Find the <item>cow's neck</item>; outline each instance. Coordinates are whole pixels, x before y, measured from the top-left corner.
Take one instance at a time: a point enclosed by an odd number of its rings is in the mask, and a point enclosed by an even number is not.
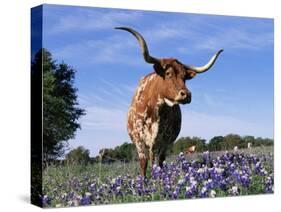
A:
[[[155,121],[160,118],[159,113],[159,109],[164,107],[166,111],[170,109],[170,107],[165,104],[164,99],[160,92],[162,88],[161,86],[163,86],[162,81],[160,75],[159,77],[156,73],[152,73],[144,77],[144,78],[136,94],[136,101],[138,109],[141,113],[148,115],[148,117],[153,117],[151,118]]]

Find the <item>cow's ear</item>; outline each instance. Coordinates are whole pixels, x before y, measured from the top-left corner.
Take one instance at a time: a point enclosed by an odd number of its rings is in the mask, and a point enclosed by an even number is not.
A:
[[[189,80],[195,77],[196,76],[196,72],[191,70],[186,70],[186,75],[185,79],[188,80]]]
[[[159,76],[164,77],[165,73],[165,70],[160,63],[155,63],[153,66],[155,71]]]

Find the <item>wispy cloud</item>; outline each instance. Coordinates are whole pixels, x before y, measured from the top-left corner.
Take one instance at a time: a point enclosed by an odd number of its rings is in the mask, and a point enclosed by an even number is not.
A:
[[[185,53],[193,51],[199,51],[206,50],[215,51],[221,48],[229,49],[254,50],[260,50],[266,47],[273,45],[274,39],[273,31],[267,30],[270,25],[263,22],[257,22],[252,26],[240,24],[240,26],[228,24],[228,22],[210,18],[207,22],[207,17],[205,17],[192,19],[191,20],[183,18],[163,23],[151,28],[151,30],[144,31],[152,42],[167,42],[168,39],[170,43],[178,39],[182,42],[176,43],[175,49],[180,53]]]
[[[86,114],[80,121],[82,131],[77,131],[77,137],[71,141],[70,140],[71,147],[74,148],[82,144],[87,148],[90,149],[91,156],[95,156],[101,148],[111,148],[121,144],[126,141],[130,141],[126,128],[127,111],[135,88],[133,85],[116,83],[105,79],[99,79],[100,85],[93,90],[96,92],[90,92],[79,96],[80,105],[86,110]],[[132,95],[128,95],[129,92]]]
[[[141,57],[137,60],[134,54],[140,54],[140,51],[137,51],[136,44],[134,40],[127,40],[123,38],[120,34],[116,36],[111,36],[107,38],[102,38],[92,40],[88,40],[82,41],[78,43],[72,43],[65,46],[60,47],[53,50],[53,53],[56,58],[64,58],[64,60],[75,60],[79,57],[79,63],[88,63],[89,65],[98,64],[108,64],[106,63],[115,64],[138,65],[143,65]]]
[[[77,131],[75,139],[70,141],[71,149],[81,145],[90,150],[91,156],[96,156],[101,148],[111,148],[121,144],[126,141],[130,141],[126,128],[126,118],[127,114],[125,108],[121,109],[113,107],[107,107],[91,105],[92,106],[86,107],[87,115],[81,119],[81,130]]]
[[[118,131],[118,130],[126,132],[126,110],[122,110],[117,108],[109,108],[92,106],[87,108],[86,107],[87,115],[81,120],[82,126],[85,129],[98,130],[108,130],[108,132],[113,131]],[[108,135],[103,135],[106,136]]]
[[[257,34],[257,33],[235,28],[231,28],[224,30],[217,33],[211,37],[206,37],[206,39],[201,41],[202,42],[195,45],[196,48],[201,49],[216,50],[223,47],[228,48],[240,49],[257,50],[267,46],[273,44],[273,33],[270,33],[266,32]]]
[[[166,19],[165,22],[160,19],[153,19],[153,15],[145,16],[145,12],[139,11],[109,10],[94,10],[84,9],[75,10],[70,14],[63,15],[57,17],[58,20],[49,26],[45,33],[53,35],[59,35],[71,33],[75,38],[75,33],[82,34],[96,33],[91,37],[87,36],[78,41],[75,39],[67,44],[54,49],[55,56],[66,59],[72,59],[79,58],[81,62],[87,62],[91,64],[98,63],[104,64],[107,63],[116,64],[139,65],[143,64],[138,44],[136,40],[131,35],[112,29],[116,26],[125,26],[134,27],[141,32],[147,41],[152,53],[156,56],[163,57],[179,54],[185,55],[200,51],[215,51],[221,48],[227,49],[248,50],[259,50],[273,44],[273,32],[263,31],[269,25],[262,22],[253,26],[245,25],[237,26],[237,24],[231,25],[221,17],[205,16],[200,16],[194,17],[190,15],[185,16],[182,14],[176,18],[176,16],[171,14],[172,19]],[[174,47],[166,50],[167,42]],[[149,20],[151,24],[143,24]],[[99,32],[101,36],[96,36]]]
[[[84,9],[78,9],[74,10],[70,13],[59,17],[56,23],[52,25],[52,27],[48,29],[47,33],[52,35],[69,32],[93,31],[102,30],[107,30],[120,25],[125,22],[130,23],[134,22],[140,18],[141,18],[142,14],[141,12],[134,12],[130,11],[130,12],[122,10],[110,10],[112,11],[101,9],[96,9],[94,10],[82,8]]]
[[[117,85],[114,83],[104,79],[101,79],[98,81],[103,82],[101,83],[105,86],[101,86],[107,89],[110,93],[111,94],[125,98],[126,98],[128,97],[127,92],[133,90],[131,89],[133,88],[128,85],[124,85],[126,86],[119,84]],[[112,92],[113,90],[114,92],[114,93]]]
[[[131,99],[136,88],[136,85],[124,84],[114,82],[101,78],[99,80],[99,84],[95,85],[95,89],[91,89],[95,92],[88,91],[87,94],[79,95],[79,101],[82,106],[86,108],[99,107],[103,108],[107,108],[119,110],[127,109],[128,108],[131,101]],[[130,95],[127,94],[130,93]]]

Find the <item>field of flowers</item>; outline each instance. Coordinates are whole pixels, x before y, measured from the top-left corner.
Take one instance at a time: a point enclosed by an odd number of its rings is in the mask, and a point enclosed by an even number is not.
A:
[[[162,169],[156,165],[153,166],[153,170],[150,176],[146,180],[139,175],[139,168],[137,162],[124,163],[118,162],[110,164],[95,164],[84,166],[50,166],[46,168],[43,174],[43,194],[42,199],[44,207],[58,207],[120,203],[162,200],[168,200],[198,198],[215,197],[273,193],[274,189],[273,154],[273,147],[264,147],[244,151],[240,150],[236,152],[210,152],[199,153],[187,156],[181,153],[177,156],[168,158]]]

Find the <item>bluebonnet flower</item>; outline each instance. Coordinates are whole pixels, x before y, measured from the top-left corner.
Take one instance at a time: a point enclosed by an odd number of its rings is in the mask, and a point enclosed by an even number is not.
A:
[[[207,190],[206,186],[203,186],[200,191],[199,197],[200,196],[202,198],[209,196],[208,195],[208,188]]]
[[[177,157],[177,161],[180,162],[184,161],[185,159],[184,154],[185,153],[181,152],[180,153]]]
[[[209,190],[214,188],[215,186],[215,184],[213,180],[212,179],[208,179],[208,180],[203,182],[203,185]]]
[[[80,203],[80,205],[87,205],[91,204],[91,200],[89,196],[83,196],[85,197],[81,198]]]
[[[254,169],[255,173],[259,174],[262,168],[261,162],[259,161],[255,163],[255,165]]]
[[[115,192],[116,195],[122,195],[123,194],[120,186],[117,186]]]
[[[173,199],[177,199],[179,194],[180,193],[176,190],[174,191],[173,191],[172,195]]]
[[[234,163],[230,163],[228,166],[230,172],[233,172],[234,171],[236,166],[235,165]]]
[[[41,198],[42,200],[43,207],[49,204],[50,204],[51,200],[51,198],[47,195],[45,195]]]
[[[181,187],[177,185],[175,188],[175,189],[172,193],[172,198],[174,199],[178,199]]]
[[[189,164],[187,160],[183,160],[181,164],[181,168],[184,172],[188,172],[189,168]]]
[[[265,176],[269,174],[268,173],[265,169],[266,168],[261,168],[259,173],[261,176]]]
[[[240,181],[243,186],[245,187],[249,187],[250,183],[250,177],[246,174],[244,176],[243,174],[240,178]]]
[[[97,187],[97,186],[96,182],[92,183],[91,183],[88,188],[88,190],[92,192],[96,191]]]
[[[139,175],[137,178],[136,187],[137,187],[137,191],[139,195],[142,195],[143,191],[143,189],[144,177],[143,177]]]
[[[185,196],[187,198],[191,198],[193,195],[193,191],[192,187],[188,186],[186,187]]]
[[[121,185],[123,182],[123,178],[121,176],[117,176],[117,178],[115,180],[115,184],[117,185]]]
[[[268,176],[266,179],[265,184],[265,192],[268,193],[273,193],[274,192],[273,183],[273,177],[272,176]]]

